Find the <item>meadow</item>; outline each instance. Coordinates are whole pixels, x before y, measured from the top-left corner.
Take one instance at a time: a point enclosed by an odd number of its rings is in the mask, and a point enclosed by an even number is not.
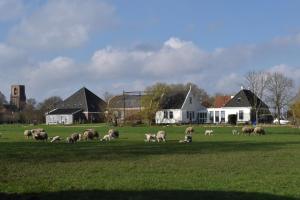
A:
[[[120,138],[109,142],[91,141],[81,141],[75,144],[69,144],[64,141],[57,143],[29,140],[24,138],[23,131],[35,127],[22,125],[0,125],[0,199],[122,199],[203,199],[222,200],[249,199],[295,200],[300,198],[300,129],[289,127],[265,127],[267,134],[262,136],[231,135],[232,129],[242,129],[240,128],[211,126],[214,131],[214,136],[204,136],[204,130],[209,128],[202,126],[195,126],[196,132],[193,137],[193,142],[189,144],[179,144],[178,140],[183,139],[186,126],[156,126],[118,127]],[[105,124],[94,124],[90,125],[58,126],[37,126],[46,129],[49,136],[59,135],[65,138],[73,132],[81,132],[87,128],[93,127],[103,136],[110,127]],[[144,134],[148,132],[155,132],[164,129],[167,133],[167,143],[144,143]]]

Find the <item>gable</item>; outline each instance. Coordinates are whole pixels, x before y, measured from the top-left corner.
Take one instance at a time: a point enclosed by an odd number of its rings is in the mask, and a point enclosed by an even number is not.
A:
[[[182,110],[186,110],[195,111],[207,109],[202,105],[201,105],[200,101],[191,89],[190,89],[188,93],[185,98],[184,102],[181,108]]]

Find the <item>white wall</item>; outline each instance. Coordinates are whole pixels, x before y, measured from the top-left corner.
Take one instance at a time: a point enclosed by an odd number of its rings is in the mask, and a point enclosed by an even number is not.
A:
[[[167,124],[182,123],[182,113],[180,109],[164,109],[166,110],[161,110],[156,112],[155,118],[156,124]],[[165,111],[168,112],[168,118],[164,118],[164,113]],[[170,112],[173,112],[173,117],[171,120],[170,117]]]
[[[208,108],[208,123],[220,123],[221,119],[221,111],[225,111],[225,123],[228,123],[228,115],[235,114],[237,115],[237,122],[249,122],[251,119],[251,107],[225,107],[221,108]],[[214,120],[212,121],[210,121],[210,115],[209,117],[210,111],[213,111],[214,113]],[[216,120],[215,113],[215,112],[218,111],[219,111],[219,122],[214,121]],[[243,111],[243,120],[240,120],[239,117],[239,111]]]
[[[72,124],[73,122],[73,115],[71,114],[69,115],[46,115],[46,124]]]

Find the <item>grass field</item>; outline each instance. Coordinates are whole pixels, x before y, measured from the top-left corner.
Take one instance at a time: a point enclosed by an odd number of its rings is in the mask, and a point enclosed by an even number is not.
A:
[[[186,126],[150,127],[119,127],[120,138],[108,143],[96,141],[79,142],[75,144],[40,142],[24,139],[23,130],[34,128],[21,125],[0,125],[0,199],[121,199],[214,199],[218,200],[251,199],[289,200],[300,199],[300,129],[284,127],[266,127],[267,135],[263,136],[257,136],[231,135],[232,127],[212,127],[215,134],[211,136],[204,136],[203,133],[206,127],[196,126],[196,133],[191,144],[179,144],[178,140],[183,139]],[[60,126],[38,126],[45,128],[50,136],[59,135],[65,138],[73,132],[80,132],[88,127],[92,127],[99,131],[102,136],[110,128],[103,124],[96,125]],[[165,130],[168,134],[166,143],[144,143],[144,134],[148,132],[154,132],[160,129]]]

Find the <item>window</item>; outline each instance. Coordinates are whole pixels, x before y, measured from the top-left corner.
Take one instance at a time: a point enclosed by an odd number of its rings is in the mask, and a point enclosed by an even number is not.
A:
[[[192,117],[194,120],[195,117],[194,112],[192,112]]]
[[[215,123],[219,123],[219,113],[220,115],[219,111],[215,111]]]
[[[164,118],[168,118],[168,112],[166,111],[164,111]]]
[[[243,120],[244,119],[244,115],[243,110],[239,110],[239,120]]]
[[[199,123],[206,123],[207,121],[207,113],[201,113],[203,112],[199,113],[198,114],[198,119]]]
[[[192,97],[189,97],[189,103],[192,104]]]
[[[173,111],[170,111],[169,114],[169,118],[172,119],[173,119]]]
[[[209,119],[212,124],[214,121],[214,113],[215,112],[211,111],[209,113]]]
[[[185,118],[189,119],[189,111],[187,111],[186,115],[187,113],[187,117]]]
[[[225,122],[225,111],[221,111],[221,122]]]

